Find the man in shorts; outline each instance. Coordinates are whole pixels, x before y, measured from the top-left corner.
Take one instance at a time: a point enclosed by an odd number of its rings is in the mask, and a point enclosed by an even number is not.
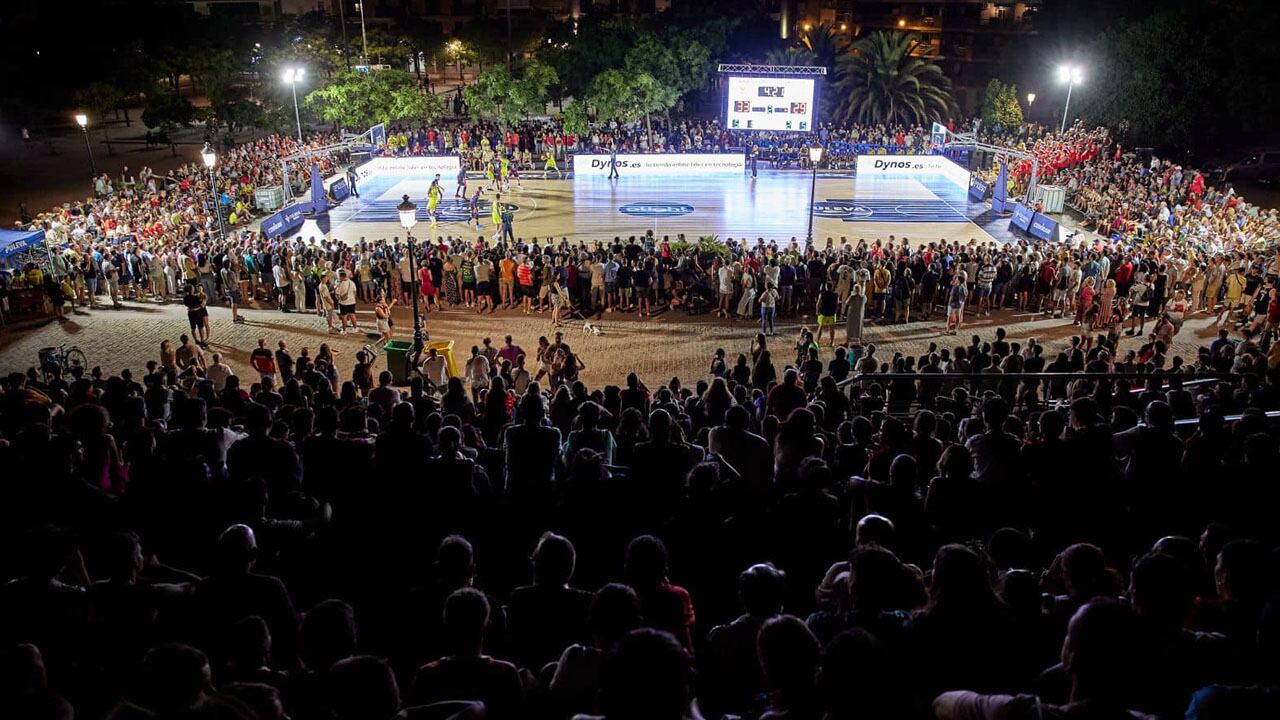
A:
[[[514,307],[516,303],[515,290],[515,277],[517,264],[508,252],[499,262],[499,286],[501,303],[504,310]]]
[[[349,322],[352,331],[359,331],[356,319],[357,290],[354,282],[349,277],[346,269],[340,269],[339,274],[339,279],[334,289],[340,316],[340,330],[345,330]]]
[[[492,302],[491,278],[493,273],[493,266],[487,255],[480,254],[475,261],[474,272],[476,280],[476,310],[477,314],[483,313],[486,307],[491,314],[497,309]]]

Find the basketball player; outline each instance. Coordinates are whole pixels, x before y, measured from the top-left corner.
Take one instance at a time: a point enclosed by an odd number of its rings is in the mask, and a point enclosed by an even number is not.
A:
[[[428,214],[431,219],[431,225],[434,226],[438,223],[438,206],[442,196],[442,189],[440,185],[440,175],[436,174],[428,191]]]

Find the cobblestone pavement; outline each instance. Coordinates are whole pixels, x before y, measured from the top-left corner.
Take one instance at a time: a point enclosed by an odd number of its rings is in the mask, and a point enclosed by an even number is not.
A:
[[[637,319],[634,313],[606,313],[592,321],[604,330],[601,336],[583,334],[580,320],[565,324],[565,340],[580,354],[587,368],[581,375],[588,384],[620,383],[632,369],[650,384],[664,383],[675,375],[690,383],[704,377],[715,349],[724,347],[731,363],[738,352],[746,352],[758,328],[758,322],[718,320],[710,315],[690,317],[681,312]],[[147,360],[158,358],[161,340],[173,340],[188,330],[184,308],[179,303],[127,302],[121,310],[102,308],[69,313],[67,322],[0,330],[0,371],[24,370],[36,363],[38,348],[66,344],[79,346],[93,364],[112,374],[126,367],[140,371]],[[312,313],[303,314],[251,308],[241,311],[248,323],[233,325],[227,308],[211,308],[211,351],[220,352],[237,373],[248,374],[248,352],[264,337],[272,349],[283,338],[295,355],[305,346],[314,352],[323,341],[336,350],[344,373],[360,345],[376,341],[376,335],[330,335],[323,320]],[[972,333],[991,340],[998,325],[1007,328],[1011,340],[1022,342],[1032,336],[1045,345],[1050,358],[1079,330],[1067,321],[1005,310],[989,317],[972,317],[958,337],[943,336],[941,317],[899,325],[882,326],[866,322],[863,342],[875,343],[886,360],[897,350],[913,356],[924,352],[932,341],[945,348],[967,343]],[[459,366],[469,354],[469,348],[487,336],[498,346],[506,333],[532,354],[539,336],[553,333],[548,315],[503,310],[481,316],[465,307],[426,314],[425,324],[433,340],[453,340]],[[1173,352],[1191,360],[1197,347],[1214,338],[1211,316],[1199,315],[1188,321],[1175,340]],[[777,324],[775,363],[780,367],[791,360],[793,340],[800,326],[813,322],[811,317],[785,318]],[[413,324],[408,309],[395,308],[396,337],[409,339]],[[358,316],[362,328],[372,331],[372,312],[362,309]],[[1139,342],[1125,337],[1121,349],[1136,348]],[[837,341],[843,340],[843,324],[837,328]]]

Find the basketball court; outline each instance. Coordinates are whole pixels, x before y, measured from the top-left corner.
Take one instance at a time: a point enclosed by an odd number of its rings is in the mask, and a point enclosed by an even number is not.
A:
[[[684,234],[688,239],[711,235],[727,238],[787,242],[793,237],[802,242],[806,237],[812,178],[808,172],[791,170],[760,170],[758,177],[719,174],[666,176],[624,174],[614,181],[595,174],[569,179],[523,178],[521,186],[501,195],[501,203],[514,213],[514,233],[526,239],[602,240],[653,232],[656,236]],[[820,245],[829,237],[835,240],[906,238],[921,243],[941,240],[1008,240],[1007,222],[994,222],[987,204],[969,202],[966,189],[942,174],[856,178],[850,173],[819,173],[814,190],[814,237]],[[311,238],[326,236],[350,242],[363,237],[371,240],[404,235],[395,209],[406,193],[419,207],[415,236],[473,236],[477,231],[467,227],[469,202],[454,198],[455,178],[443,177],[444,196],[435,226],[430,225],[425,198],[433,176],[396,174],[370,176],[359,184],[360,197],[352,197],[290,234]],[[481,195],[482,233],[491,236],[490,207],[498,193],[489,190]],[[471,178],[469,191],[485,186],[484,178]]]

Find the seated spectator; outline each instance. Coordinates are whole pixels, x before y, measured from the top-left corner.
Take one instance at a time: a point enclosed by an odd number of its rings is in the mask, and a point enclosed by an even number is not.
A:
[[[523,695],[521,679],[514,665],[483,654],[483,640],[489,617],[489,602],[482,592],[464,587],[450,595],[444,604],[443,633],[449,650],[446,655],[418,669],[410,696],[416,706],[446,700],[467,700],[483,702],[488,717],[501,718],[518,716],[519,703]]]
[[[633,630],[621,638],[608,655],[602,668],[600,687],[600,711],[605,720],[683,720],[689,716],[692,693],[692,675],[689,657],[678,641],[668,633],[648,628]]]
[[[507,608],[508,629],[513,655],[523,667],[536,670],[559,657],[565,648],[574,643],[586,641],[586,622],[592,594],[569,586],[576,561],[576,552],[572,543],[565,537],[549,532],[543,534],[533,552],[533,584],[513,589]]]
[[[1132,710],[1134,673],[1140,659],[1138,624],[1132,610],[1118,601],[1099,599],[1082,606],[1071,619],[1062,650],[1063,663],[1071,680],[1070,702],[1065,705],[1050,704],[1033,695],[984,695],[969,691],[952,691],[941,694],[933,701],[933,709],[939,720],[975,720],[1000,718],[1038,720],[1056,718],[1129,718],[1143,720],[1156,717]]]

